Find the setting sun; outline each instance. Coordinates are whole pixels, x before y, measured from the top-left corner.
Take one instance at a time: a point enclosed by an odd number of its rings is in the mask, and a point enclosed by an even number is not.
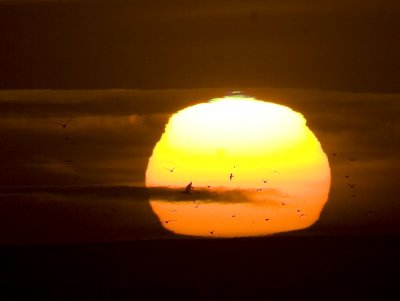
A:
[[[171,117],[161,138],[153,150],[146,173],[146,187],[163,188],[170,191],[162,196],[152,196],[150,204],[165,228],[176,233],[188,235],[226,237],[264,235],[308,227],[318,219],[321,211],[328,198],[330,183],[330,170],[327,158],[314,134],[307,128],[305,118],[300,114],[284,106],[236,94],[189,107],[178,112]],[[193,188],[187,193],[181,193],[191,181]]]

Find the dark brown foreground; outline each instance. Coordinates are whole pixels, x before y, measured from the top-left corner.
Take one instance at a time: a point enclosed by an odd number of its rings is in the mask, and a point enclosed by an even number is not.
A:
[[[390,300],[399,299],[399,240],[397,236],[278,236],[265,238],[220,240],[216,239],[205,240],[191,239],[135,241],[104,244],[37,246],[3,246],[0,250],[0,286],[1,296],[16,299],[103,299],[116,300],[120,299],[141,300],[150,300],[158,296],[164,299],[208,300],[212,299],[273,300],[279,299],[306,300],[362,300],[371,299],[380,300],[389,299],[389,294],[395,294]]]

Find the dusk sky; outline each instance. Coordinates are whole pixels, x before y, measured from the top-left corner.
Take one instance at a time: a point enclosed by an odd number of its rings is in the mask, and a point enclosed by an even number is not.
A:
[[[240,90],[252,97],[285,105],[303,114],[328,156],[332,172],[332,184],[328,202],[318,223],[326,232],[398,233],[400,212],[397,183],[400,129],[399,42],[397,35],[399,6],[396,1],[334,1],[301,1],[204,1],[198,2],[162,1],[0,1],[0,34],[2,41],[0,48],[0,137],[3,142],[0,152],[0,185],[3,229],[16,228],[15,234],[2,230],[1,242],[24,242],[29,236],[29,241],[75,240],[74,234],[40,234],[60,216],[71,223],[84,218],[89,200],[76,201],[70,211],[62,209],[69,202],[63,194],[70,187],[99,187],[118,186],[123,190],[133,186],[143,188],[148,160],[171,115],[185,107],[227,95],[234,90]],[[129,213],[123,208],[125,217],[106,221],[92,220],[93,225],[137,231],[136,220],[158,224],[147,203],[141,189],[130,197],[111,204],[129,203]],[[45,201],[53,192],[61,207]],[[96,206],[100,216],[108,215],[105,211],[102,204]],[[105,239],[126,239],[131,236],[113,237],[114,233]],[[133,224],[126,221],[127,216],[135,216]],[[34,215],[25,206],[37,208]],[[55,187],[63,187],[62,192],[54,193]],[[353,182],[357,185],[353,190],[347,185]],[[37,201],[29,201],[32,193]],[[68,122],[65,129],[59,123]],[[13,218],[21,214],[26,218]]]
[[[176,300],[181,296],[189,300],[399,300],[400,209],[398,176],[400,171],[400,0],[125,0],[0,0],[0,298],[6,300],[153,300]]]

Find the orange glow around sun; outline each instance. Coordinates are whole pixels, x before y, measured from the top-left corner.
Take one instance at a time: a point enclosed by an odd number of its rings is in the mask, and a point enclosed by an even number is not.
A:
[[[300,114],[284,106],[240,95],[235,95],[216,99],[181,110],[171,117],[161,138],[154,149],[146,170],[146,187],[161,190],[165,193],[152,195],[150,202],[152,208],[165,228],[178,234],[201,236],[232,237],[264,235],[305,228],[317,221],[327,199],[330,187],[330,170],[327,158],[318,140],[307,126],[305,118]],[[186,193],[182,193],[191,181],[192,189]]]

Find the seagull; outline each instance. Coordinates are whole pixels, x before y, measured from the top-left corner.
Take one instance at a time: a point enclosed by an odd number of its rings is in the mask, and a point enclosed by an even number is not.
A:
[[[209,231],[212,236],[214,234],[214,230],[210,230],[212,231]]]
[[[346,175],[345,178],[349,178],[349,175]]]
[[[236,216],[237,215],[232,215],[232,218],[235,218]]]
[[[283,205],[285,205],[287,204],[281,201],[282,206]]]
[[[165,167],[163,167],[172,173],[175,169],[176,167],[171,168]]]
[[[350,158],[349,161],[354,162],[356,160],[354,158]]]
[[[232,173],[231,173],[229,178],[230,178],[231,181],[234,176]]]
[[[335,156],[338,154],[334,153],[331,155]]]
[[[297,209],[298,214],[300,212],[302,211],[299,209]]]
[[[167,220],[162,222],[166,223],[164,224],[168,224],[170,222],[175,221],[177,220]]]
[[[265,221],[269,221],[271,219],[267,218],[266,217]]]
[[[262,191],[262,188],[257,188],[256,191]]]
[[[55,123],[62,127],[62,128],[66,128],[69,123],[71,120],[70,118],[67,122],[63,123],[57,121],[53,121],[53,123]]]
[[[185,190],[181,193],[189,194],[191,192],[192,186],[192,182],[191,182],[186,186]]]
[[[350,197],[354,198],[357,196],[353,195]]]
[[[348,184],[351,189],[355,187],[355,184],[349,184],[348,182]]]
[[[199,203],[195,205],[195,208],[199,208],[197,207],[201,204]]]
[[[262,180],[262,181],[265,185],[267,182],[267,180]]]

